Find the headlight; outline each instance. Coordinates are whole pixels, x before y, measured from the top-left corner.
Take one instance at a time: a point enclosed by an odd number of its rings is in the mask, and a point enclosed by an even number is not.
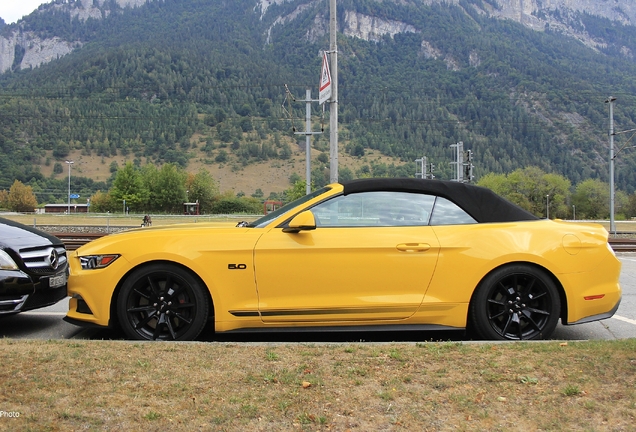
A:
[[[5,251],[1,250],[0,251],[0,269],[5,270],[17,270],[19,269],[15,262],[14,261]]]
[[[109,255],[101,255],[81,256],[80,259],[81,266],[84,270],[105,268],[115,261],[121,255],[113,254]]]

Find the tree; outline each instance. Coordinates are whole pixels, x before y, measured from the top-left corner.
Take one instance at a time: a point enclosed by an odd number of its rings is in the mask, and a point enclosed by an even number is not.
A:
[[[235,214],[239,213],[248,214],[261,214],[263,211],[263,205],[261,201],[254,198],[242,197],[234,196],[231,191],[227,191],[226,193],[222,194],[212,207],[212,213],[217,214]]]
[[[64,158],[68,155],[70,151],[70,147],[67,143],[60,141],[59,141],[55,147],[53,151],[53,156],[60,159]]]
[[[110,165],[109,168],[109,172],[111,173],[115,173],[118,171],[119,167],[117,161],[113,160]]]
[[[5,190],[0,190],[0,208],[8,209],[8,192]]]
[[[157,180],[149,185],[150,194],[152,199],[152,207],[161,211],[172,213],[181,213],[182,207],[187,195],[185,186],[186,180],[186,174],[181,170],[172,164],[164,164],[158,172]]]
[[[188,201],[193,202],[199,201],[201,214],[210,212],[219,193],[218,184],[212,177],[209,172],[202,168],[196,175],[188,174],[186,181],[187,197]]]
[[[291,188],[288,189],[283,192],[284,200],[286,203],[293,201],[302,197],[306,195],[306,180],[298,180],[293,184]]]
[[[627,204],[625,210],[625,215],[627,219],[631,218],[636,217],[636,193],[632,193],[634,194],[629,195]],[[2,205],[1,195],[2,191],[0,191],[0,208]]]
[[[288,143],[283,143],[279,154],[279,158],[283,160],[287,160],[291,158],[292,154],[292,150]]]
[[[227,162],[228,158],[228,153],[223,149],[221,149],[215,158],[215,161],[219,163],[223,163]]]
[[[326,153],[322,152],[324,153],[320,153],[317,158],[317,161],[322,163],[324,164],[328,164],[329,162],[329,157]]]
[[[295,185],[297,182],[302,181],[302,178],[298,173],[294,172],[289,176],[289,182],[291,185]]]
[[[130,208],[134,211],[139,211],[143,209],[149,198],[149,192],[145,182],[143,182],[140,172],[134,166],[132,162],[127,162],[125,166],[117,172],[113,185],[110,191],[110,195],[113,201],[118,204],[125,202],[126,206]]]
[[[15,180],[8,193],[7,200],[8,207],[11,211],[22,212],[33,212],[38,204],[37,200],[34,194],[31,186],[27,186],[18,180]]]
[[[605,219],[609,217],[609,185],[597,179],[588,179],[578,184],[575,192],[572,198],[572,202],[576,209],[577,217],[581,219]]]
[[[567,205],[570,194],[570,181],[564,177],[556,174],[546,173],[537,167],[529,167],[522,169],[518,169],[507,175],[503,174],[487,174],[478,182],[479,186],[486,187],[503,197],[541,218],[547,216],[547,207],[549,206],[551,217],[561,218],[569,216],[569,209]]]
[[[111,195],[107,192],[105,193],[99,190],[91,196],[90,201],[90,211],[98,213],[104,213],[108,211],[114,212],[116,208],[114,200]]]

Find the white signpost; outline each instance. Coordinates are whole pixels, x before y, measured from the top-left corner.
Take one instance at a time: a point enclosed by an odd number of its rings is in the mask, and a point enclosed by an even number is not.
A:
[[[319,91],[319,104],[321,105],[328,100],[329,100],[332,94],[332,86],[331,75],[329,67],[329,63],[327,57],[327,53],[323,51],[323,58],[322,63],[320,84]]]

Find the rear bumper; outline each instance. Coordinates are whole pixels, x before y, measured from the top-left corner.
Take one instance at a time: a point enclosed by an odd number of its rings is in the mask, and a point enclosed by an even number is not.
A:
[[[608,312],[590,316],[586,317],[574,322],[562,323],[568,325],[574,325],[586,323],[596,321],[602,320],[610,318],[615,314],[618,309],[620,305],[621,300],[620,297],[613,309]]]
[[[612,253],[588,271],[574,274],[562,275],[563,286],[566,292],[567,304],[567,320],[562,319],[563,324],[567,325],[584,323],[609,318],[614,315],[620,304],[622,296],[622,290],[619,282],[621,263]]]

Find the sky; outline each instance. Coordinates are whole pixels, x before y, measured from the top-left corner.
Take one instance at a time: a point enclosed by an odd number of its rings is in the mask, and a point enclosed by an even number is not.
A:
[[[34,11],[41,4],[48,3],[52,0],[0,0],[0,17],[8,24],[14,23],[25,15],[27,15]]]

